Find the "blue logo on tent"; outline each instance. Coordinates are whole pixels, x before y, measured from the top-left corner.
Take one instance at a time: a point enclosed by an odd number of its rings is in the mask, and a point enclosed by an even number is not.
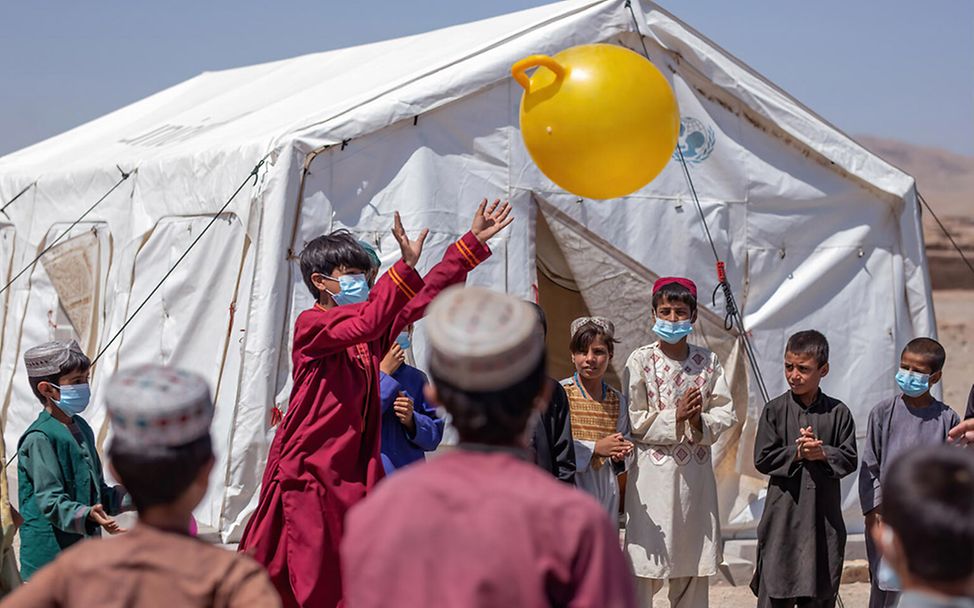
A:
[[[716,141],[715,133],[712,127],[706,125],[696,118],[685,116],[681,118],[678,142],[678,151],[673,152],[673,159],[679,161],[681,151],[686,163],[697,164],[702,162],[710,156],[714,148]]]

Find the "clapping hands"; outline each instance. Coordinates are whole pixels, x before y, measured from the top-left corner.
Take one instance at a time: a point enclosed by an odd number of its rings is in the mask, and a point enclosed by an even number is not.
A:
[[[615,433],[596,441],[594,450],[595,454],[606,458],[610,458],[617,462],[621,461],[633,451],[633,443],[625,439],[621,433]]]
[[[827,457],[824,450],[823,443],[820,439],[817,439],[811,426],[800,429],[800,436],[795,442],[797,446],[796,460],[825,461]]]

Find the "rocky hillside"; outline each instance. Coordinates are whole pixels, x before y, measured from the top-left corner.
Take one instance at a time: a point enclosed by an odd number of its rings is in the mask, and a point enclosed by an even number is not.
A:
[[[862,144],[892,164],[913,176],[917,181],[919,191],[943,222],[970,260],[974,261],[974,158],[940,149],[915,145],[909,143],[863,135],[855,138]],[[934,289],[974,289],[974,277],[931,217],[925,216],[924,229]]]

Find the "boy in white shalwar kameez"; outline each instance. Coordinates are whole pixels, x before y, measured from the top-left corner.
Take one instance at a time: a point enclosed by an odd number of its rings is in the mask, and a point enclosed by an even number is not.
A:
[[[635,350],[628,360],[624,383],[627,393],[632,439],[636,447],[635,465],[629,470],[625,507],[626,515],[625,545],[637,579],[637,594],[645,606],[652,606],[652,597],[668,580],[670,605],[674,608],[707,608],[709,576],[716,574],[722,555],[716,485],[710,451],[720,434],[737,424],[729,388],[716,355],[704,348],[686,343],[697,315],[696,285],[687,278],[661,278],[653,286],[654,331],[661,340]]]

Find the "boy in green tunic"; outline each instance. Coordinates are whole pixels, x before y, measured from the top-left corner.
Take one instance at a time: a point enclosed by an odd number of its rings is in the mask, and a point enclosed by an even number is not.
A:
[[[18,443],[19,503],[24,522],[21,528],[21,574],[24,580],[56,557],[59,552],[86,537],[99,536],[102,528],[112,534],[123,531],[111,517],[123,510],[123,501],[127,503],[125,490],[121,486],[109,487],[105,483],[92,429],[79,414],[87,407],[90,396],[88,382],[91,363],[76,342],[53,341],[25,351],[24,358],[31,389],[45,408],[21,437]]]

